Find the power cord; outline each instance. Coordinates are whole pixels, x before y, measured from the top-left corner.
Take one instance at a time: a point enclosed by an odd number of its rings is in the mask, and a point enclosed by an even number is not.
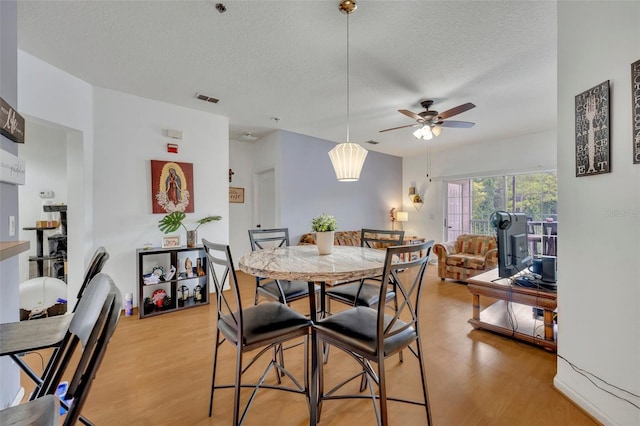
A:
[[[633,397],[640,399],[640,395],[635,394],[629,391],[607,382],[603,379],[592,373],[578,367],[565,358],[561,354],[557,353],[557,357],[561,359],[567,363],[573,370],[584,377],[592,383],[597,388],[619,399],[628,403],[638,409],[640,409],[640,405],[637,404],[626,398],[620,396],[596,383],[594,380],[604,383],[604,384],[620,391]]]

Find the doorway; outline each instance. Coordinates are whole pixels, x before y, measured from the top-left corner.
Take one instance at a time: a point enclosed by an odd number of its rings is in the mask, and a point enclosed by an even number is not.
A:
[[[256,186],[255,205],[254,209],[255,215],[255,227],[267,229],[277,227],[276,219],[277,215],[276,208],[275,170],[272,168],[261,172],[256,173]]]

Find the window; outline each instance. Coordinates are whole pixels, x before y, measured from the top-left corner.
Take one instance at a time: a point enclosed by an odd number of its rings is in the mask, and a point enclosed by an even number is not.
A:
[[[453,180],[446,182],[447,234],[447,241],[454,241],[461,233],[468,233],[489,235],[494,233],[489,222],[490,214],[497,210],[502,210],[514,212],[524,212],[532,223],[550,220],[557,222],[557,176],[555,172],[534,173]],[[532,234],[542,234],[541,226],[533,228]]]

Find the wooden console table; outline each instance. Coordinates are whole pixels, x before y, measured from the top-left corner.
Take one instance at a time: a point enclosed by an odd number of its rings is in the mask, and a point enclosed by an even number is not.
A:
[[[498,270],[494,269],[468,279],[468,290],[473,294],[473,317],[468,322],[476,329],[480,328],[502,334],[544,347],[555,352],[558,348],[556,339],[557,327],[554,323],[554,311],[557,306],[557,294],[546,290],[510,285],[511,280],[498,278]],[[499,301],[480,312],[480,295],[499,299]],[[543,323],[535,318],[531,307],[543,309]],[[540,326],[544,326],[544,334],[540,337],[537,330]],[[510,318],[511,314],[515,316],[515,322]],[[512,308],[507,310],[509,302]]]
[[[425,242],[426,238],[422,237],[412,236],[405,236],[402,243],[404,245],[419,245]],[[418,255],[418,253],[414,253],[413,258],[423,257],[423,254],[421,250]],[[405,261],[405,255],[404,252],[401,256],[401,260]]]

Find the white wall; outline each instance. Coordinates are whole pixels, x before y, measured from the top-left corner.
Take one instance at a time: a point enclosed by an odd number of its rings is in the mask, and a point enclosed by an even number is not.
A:
[[[228,121],[226,117],[146,99],[105,89],[94,88],[95,163],[94,168],[94,239],[96,246],[103,245],[111,255],[104,271],[110,274],[123,293],[132,292],[137,302],[136,250],[148,242],[160,247],[162,234],[157,225],[163,215],[152,213],[151,177],[150,159],[193,163],[195,212],[187,215],[186,223],[192,225],[199,219],[212,214],[222,215],[222,220],[204,225],[198,229],[198,237],[227,244],[229,233],[228,182],[229,154]],[[163,136],[163,129],[177,129],[183,132],[178,154],[166,153],[166,143],[176,141]],[[186,232],[182,229],[176,233],[181,234],[182,241],[186,241]]]
[[[640,425],[640,329],[640,165],[632,165],[631,77],[629,64],[640,59],[640,2],[609,1],[604,2],[558,2],[558,165],[559,211],[562,229],[562,253],[558,265],[559,283],[558,287],[559,315],[558,355],[591,374],[590,379],[603,389],[597,387],[560,357],[554,385],[599,420],[608,425]],[[610,80],[611,173],[575,178],[574,96],[606,80]]]
[[[87,262],[97,246],[103,245],[110,252],[110,259],[105,268],[122,291],[136,293],[135,249],[147,242],[160,245],[162,235],[156,226],[161,216],[151,214],[150,176],[150,159],[169,159],[194,163],[195,213],[187,216],[194,221],[209,214],[220,214],[224,220],[205,225],[199,229],[199,236],[222,242],[228,242],[228,119],[219,116],[144,99],[90,86],[86,83],[19,50],[18,55],[20,100],[24,107],[22,111],[30,120],[41,121],[65,129],[67,141],[67,163],[74,165],[68,171],[69,187],[68,191],[69,251],[69,294],[77,294]],[[163,136],[162,129],[180,129],[185,133],[178,156],[166,153],[166,143],[172,141]],[[69,298],[71,310],[74,299]]]
[[[18,49],[18,78],[19,100],[22,106],[21,111],[27,120],[43,121],[52,126],[63,128],[67,135],[67,163],[75,165],[68,175],[68,272],[68,294],[77,294],[80,286],[86,265],[94,251],[92,215],[93,189],[93,89],[89,84],[42,61]],[[68,310],[73,309],[75,298],[69,298]]]
[[[54,191],[55,198],[45,200],[54,204],[67,202],[67,135],[65,131],[49,126],[45,126],[32,121],[27,121],[25,133],[29,135],[28,143],[19,146],[19,157],[25,160],[28,165],[29,173],[27,173],[24,186],[19,187],[19,199],[20,221],[19,240],[30,240],[30,250],[20,255],[20,282],[26,281],[29,277],[30,264],[28,260],[29,256],[35,256],[37,243],[36,231],[23,231],[22,227],[34,227],[37,221],[43,219],[43,200],[39,195],[41,191]],[[44,232],[45,238],[43,251],[46,255],[48,251],[46,236],[61,233],[59,229]]]
[[[255,142],[248,142],[232,140],[229,144],[229,167],[233,170],[234,174],[228,186],[244,188],[244,203],[229,203],[229,242],[232,252],[232,258],[236,264],[241,255],[251,250],[247,230],[256,227],[253,218],[253,151]]]
[[[286,131],[280,131],[280,172],[279,189],[280,223],[289,228],[291,244],[297,244],[301,235],[311,231],[311,219],[327,212],[337,218],[339,231],[358,230],[364,227],[390,229],[389,210],[393,207],[399,208],[401,204],[402,172],[402,158],[370,151],[367,156],[359,182],[338,182],[328,154],[331,149],[335,146],[334,142]]]
[[[430,181],[427,175],[429,160],[429,155],[403,158],[403,186],[402,190],[404,209],[409,212],[409,221],[404,224],[405,233],[433,239],[437,242],[442,241],[445,235],[444,220],[444,208],[443,179],[449,179],[479,176],[489,176],[506,173],[556,170],[556,132],[552,130],[500,140],[479,142],[465,147],[442,148],[432,150]],[[424,203],[420,211],[416,211],[407,195],[409,186],[416,186],[416,192],[423,198]]]
[[[22,114],[22,108],[18,102],[17,85],[17,1],[0,1],[0,96]],[[19,320],[18,302],[19,298],[18,290],[19,274],[19,256],[13,257],[0,261],[0,323],[10,322]],[[10,216],[14,216],[16,220],[16,227],[20,228],[18,201],[18,186],[0,181],[0,225],[0,241],[10,241],[18,239],[18,232],[13,236],[9,236],[8,222]],[[18,368],[9,357],[0,357],[0,375],[2,382],[0,389],[0,410],[10,405],[20,389],[20,374]],[[18,155],[18,149],[17,144],[0,134],[0,148],[14,155]]]

